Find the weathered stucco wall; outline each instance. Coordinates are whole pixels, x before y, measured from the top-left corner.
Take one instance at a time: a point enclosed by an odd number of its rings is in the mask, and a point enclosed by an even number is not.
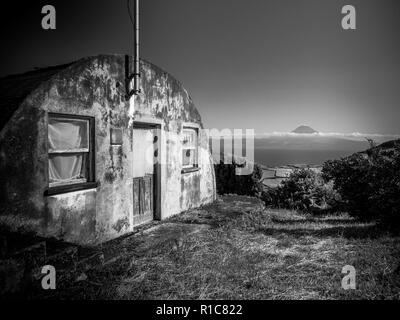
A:
[[[22,227],[46,236],[52,236],[76,243],[93,244],[119,236],[133,230],[132,161],[133,156],[131,131],[128,127],[128,110],[131,103],[135,104],[135,120],[160,123],[161,127],[161,218],[213,201],[216,195],[214,173],[208,146],[208,139],[200,130],[199,145],[199,171],[182,174],[181,129],[186,122],[202,127],[201,118],[189,95],[179,82],[160,68],[141,60],[141,93],[129,102],[125,101],[125,58],[119,55],[105,55],[80,60],[59,72],[48,81],[44,82],[26,98],[0,133],[0,161],[1,202],[0,221],[15,229]],[[44,196],[48,187],[47,112],[70,114],[95,117],[95,173],[97,188],[50,196]],[[112,146],[110,142],[110,128],[121,128],[123,133],[123,143],[119,146]]]

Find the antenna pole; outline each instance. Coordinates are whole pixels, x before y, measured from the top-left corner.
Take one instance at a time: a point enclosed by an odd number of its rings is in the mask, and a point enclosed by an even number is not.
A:
[[[134,12],[135,20],[134,44],[134,75],[133,73],[134,79],[134,86],[133,91],[134,94],[138,94],[140,92],[139,85],[139,79],[140,75],[139,64],[139,0],[135,0]]]
[[[140,69],[139,46],[139,0],[135,0],[134,9],[134,23],[130,11],[130,0],[127,0],[129,13],[134,29],[134,34],[133,38],[134,42],[133,63],[133,73],[130,73],[129,60],[129,56],[126,56],[126,62],[125,60],[126,68],[126,100],[130,100],[131,97],[140,93],[139,81],[140,75]],[[133,87],[131,85],[133,79]]]

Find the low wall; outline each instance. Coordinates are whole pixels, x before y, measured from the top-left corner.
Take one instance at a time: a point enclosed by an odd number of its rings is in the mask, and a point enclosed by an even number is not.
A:
[[[300,165],[286,165],[288,166],[272,167],[262,167],[262,176],[260,180],[262,187],[269,188],[275,188],[279,186],[281,182],[289,178],[289,177],[294,171],[302,169],[307,169],[312,170],[316,172],[321,172],[323,166]]]
[[[226,164],[220,163],[218,164],[214,164],[214,168],[215,172],[217,193],[220,194],[233,194],[254,196],[261,192],[262,187],[260,182],[262,175],[262,169],[258,164],[254,164],[254,169],[252,174],[246,175],[236,175],[237,164]]]

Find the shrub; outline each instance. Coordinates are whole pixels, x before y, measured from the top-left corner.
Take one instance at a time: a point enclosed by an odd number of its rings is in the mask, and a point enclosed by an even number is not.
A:
[[[346,158],[339,160],[329,161],[325,163],[322,169],[323,177],[326,181],[332,180],[334,185],[334,189],[341,195],[343,203],[348,211],[351,215],[363,218],[379,218],[383,220],[398,221],[400,216],[400,143],[391,143],[389,149],[384,146],[372,148],[363,153],[358,153]]]
[[[288,179],[282,182],[280,186],[274,189],[271,189],[263,193],[263,199],[267,205],[271,206],[297,210],[308,211],[311,209],[326,209],[335,206],[338,200],[338,194],[334,191],[332,183],[325,183],[320,174],[308,169],[301,169],[293,172]]]

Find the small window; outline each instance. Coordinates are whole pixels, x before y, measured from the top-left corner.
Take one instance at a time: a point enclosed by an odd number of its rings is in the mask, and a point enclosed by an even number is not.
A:
[[[113,145],[122,145],[123,138],[122,135],[122,129],[118,128],[111,128],[110,131],[110,144]]]
[[[198,168],[198,133],[197,129],[191,128],[183,128],[182,147],[182,163],[183,169]]]
[[[92,158],[93,154],[93,138],[91,132],[93,120],[88,117],[79,117],[50,114],[48,124],[48,157],[49,187],[70,186],[94,181],[94,162]]]

